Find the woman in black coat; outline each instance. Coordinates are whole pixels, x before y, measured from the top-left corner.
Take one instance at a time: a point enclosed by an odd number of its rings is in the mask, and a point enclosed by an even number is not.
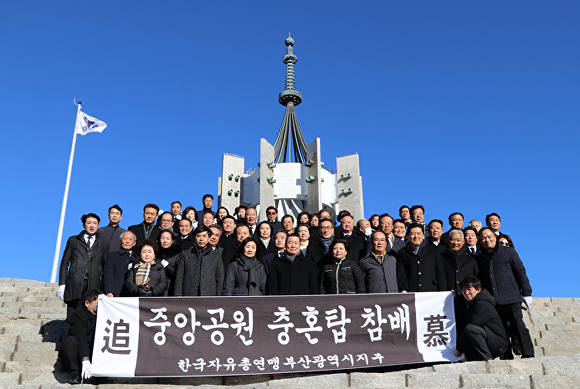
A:
[[[260,237],[256,239],[257,247],[257,255],[260,260],[268,254],[277,252],[274,240],[273,233],[273,228],[271,224],[267,221],[263,221],[257,225],[257,231]]]
[[[358,263],[352,260],[346,259],[348,252],[348,240],[340,238],[331,243],[329,250],[334,260],[333,263],[328,263],[323,267],[320,282],[320,294],[346,294],[365,293],[365,283],[362,271]]]
[[[257,259],[257,241],[253,238],[246,238],[241,244],[238,254],[229,265],[227,270],[222,293],[225,296],[245,296],[266,295],[266,288],[267,274],[264,265]]]
[[[156,257],[165,269],[168,281],[168,287],[163,295],[168,296],[173,296],[174,294],[175,274],[177,262],[177,255],[181,253],[181,247],[175,243],[174,236],[168,229],[160,233],[158,237],[159,249]]]
[[[157,242],[147,239],[139,243],[136,251],[140,254],[140,262],[132,267],[126,274],[125,279],[125,288],[130,296],[148,297],[163,295],[168,286],[168,282],[165,270],[161,264],[155,261],[158,250]]]

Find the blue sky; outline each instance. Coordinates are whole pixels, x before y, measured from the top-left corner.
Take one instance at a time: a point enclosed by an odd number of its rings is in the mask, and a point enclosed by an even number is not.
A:
[[[78,137],[63,240],[81,231],[80,215],[91,211],[100,215],[105,225],[108,206],[118,202],[124,209],[123,228],[142,221],[142,205],[153,201],[166,210],[174,199],[199,208],[203,193],[216,194],[223,152],[246,156],[246,168],[258,164],[260,137],[273,143],[285,111],[276,98],[284,88],[284,40],[290,31],[296,43],[296,88],[304,98],[296,112],[307,143],[319,136],[322,141],[322,158],[328,167],[336,167],[336,156],[359,152],[363,178],[365,215],[385,212],[396,214],[400,205],[424,204],[427,219],[446,219],[451,212],[462,211],[468,221],[496,211],[502,218],[502,230],[511,235],[527,269],[536,296],[579,297],[575,284],[579,268],[576,247],[578,174],[580,63],[580,3],[572,1],[462,2],[458,1],[278,2],[203,2],[199,1],[55,2],[30,1],[0,3],[0,117],[2,121],[0,192],[6,220],[0,227],[4,258],[0,276],[48,281],[50,277],[76,112],[72,98],[83,101],[83,111],[109,124],[103,133]]]

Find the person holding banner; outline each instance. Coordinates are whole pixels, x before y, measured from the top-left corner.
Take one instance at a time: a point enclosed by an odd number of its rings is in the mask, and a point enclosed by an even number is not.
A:
[[[132,267],[127,273],[125,277],[125,288],[129,295],[141,297],[150,297],[163,295],[168,286],[168,281],[164,267],[154,260],[158,252],[158,245],[152,240],[146,239],[139,243],[136,250],[140,255],[140,262]]]
[[[92,377],[92,369],[91,360],[93,348],[96,323],[96,317],[98,302],[99,290],[93,289],[86,293],[83,303],[72,315],[70,319],[70,333],[64,340],[60,347],[59,358],[62,363],[62,370],[71,374],[70,384],[81,384],[81,378],[88,379]]]
[[[326,263],[322,269],[321,279],[319,289],[321,294],[348,294],[365,293],[366,291],[363,274],[361,269],[356,261],[347,259],[349,248],[349,242],[343,238],[339,238],[331,243],[330,250],[335,263]]]
[[[508,342],[505,330],[499,315],[495,308],[496,303],[494,297],[486,290],[482,288],[481,281],[476,277],[471,275],[461,281],[461,287],[464,298],[467,300],[467,310],[465,314],[466,327],[459,337],[456,348],[455,355],[459,358],[463,353],[468,361],[485,361],[493,359],[505,353],[508,347]]]
[[[229,265],[227,271],[222,293],[225,296],[257,296],[266,294],[266,287],[267,275],[264,264],[257,259],[257,242],[255,238],[246,238],[241,244],[238,254]],[[270,229],[270,225],[266,226]]]

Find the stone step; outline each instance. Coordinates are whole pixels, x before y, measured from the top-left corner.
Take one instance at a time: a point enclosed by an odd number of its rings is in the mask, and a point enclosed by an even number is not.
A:
[[[66,309],[66,305],[60,301],[46,301],[46,299],[42,300],[34,300],[30,302],[26,302],[19,299],[18,301],[8,302],[3,302],[2,308],[22,308],[31,307],[40,308],[44,308],[48,310],[62,309]]]
[[[453,389],[460,387],[460,375],[453,373],[437,373],[408,373],[406,376],[407,387],[426,387],[424,388],[443,387]]]
[[[576,339],[578,334],[574,331],[553,331],[543,330],[542,332],[541,330],[539,336],[534,337],[540,339],[560,339],[560,341],[566,341],[566,339]]]
[[[562,355],[580,353],[580,348],[578,347],[553,346],[542,346],[542,351],[543,349],[542,355],[545,356],[558,356]]]
[[[10,386],[19,385],[21,382],[21,375],[20,373],[10,372],[12,373],[8,373],[2,372],[4,373],[0,373],[0,388],[6,388]]]
[[[55,351],[55,343],[49,342],[24,342],[20,341],[16,350],[16,353],[25,352],[36,352],[38,353]]]
[[[531,389],[532,387],[530,375],[492,374],[469,374],[461,376],[461,388],[499,388],[522,389]]]
[[[486,362],[487,368],[486,373],[495,374],[529,375],[531,374],[542,375],[543,373],[543,363],[537,358],[529,358],[531,359],[509,360],[500,360],[498,359]]]
[[[46,350],[42,352],[17,352],[13,353],[12,357],[12,361],[25,362],[35,362],[46,360],[51,360],[55,363],[58,357],[58,351],[50,351]]]
[[[550,376],[532,375],[531,379],[532,381],[533,389],[564,389],[580,388],[580,377],[556,376]]]

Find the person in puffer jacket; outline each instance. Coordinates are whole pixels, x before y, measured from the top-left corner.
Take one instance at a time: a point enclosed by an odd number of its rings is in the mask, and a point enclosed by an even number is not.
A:
[[[357,262],[347,259],[348,249],[349,245],[347,239],[339,238],[332,242],[329,248],[329,251],[334,259],[333,263],[329,263],[325,264],[322,270],[320,282],[320,294],[346,294],[365,293],[365,285],[363,273]]]

